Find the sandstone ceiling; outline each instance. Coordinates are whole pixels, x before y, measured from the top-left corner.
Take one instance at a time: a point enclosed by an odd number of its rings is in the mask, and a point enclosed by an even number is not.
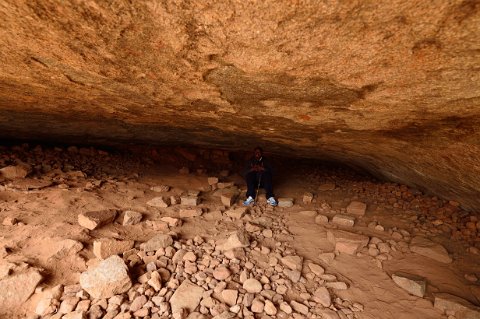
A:
[[[51,140],[56,142],[187,144],[245,150],[259,144],[276,153],[342,161],[362,167],[380,176],[409,184],[461,202],[466,208],[479,209],[480,168],[480,2],[475,0],[309,1],[280,0],[262,1],[219,1],[35,0],[1,0],[0,5],[0,137]]]

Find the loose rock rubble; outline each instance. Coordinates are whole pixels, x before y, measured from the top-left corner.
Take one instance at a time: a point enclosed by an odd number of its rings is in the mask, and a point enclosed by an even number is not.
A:
[[[320,318],[320,314],[328,307],[332,313],[341,313],[348,318],[357,318],[356,314],[359,310],[346,300],[342,300],[334,295],[333,290],[347,288],[345,283],[336,281],[335,275],[326,280],[322,266],[311,263],[305,268],[303,259],[279,242],[265,256],[266,262],[254,257],[261,249],[255,235],[236,232],[229,235],[223,240],[211,241],[173,240],[171,236],[160,234],[141,245],[141,249],[125,249],[123,259],[115,255],[107,258],[83,273],[80,278],[80,286],[67,286],[50,298],[42,297],[36,308],[36,313],[48,318],[54,318],[57,307],[64,318],[80,317],[95,318],[130,318],[137,317],[164,318],[168,317],[175,318],[255,318],[257,313],[281,318],[303,316]],[[315,279],[307,288],[305,276]],[[127,272],[127,263],[130,275],[137,274],[130,279]]]
[[[480,303],[479,274],[473,267],[460,272],[460,279],[467,283],[473,297],[468,301],[452,294],[433,283],[430,274],[418,264],[414,275],[408,271],[390,271],[396,262],[408,258],[422,260],[439,267],[456,267],[461,254],[454,247],[464,247],[462,253],[477,256],[480,246],[477,217],[460,209],[456,203],[427,197],[400,185],[353,181],[343,178],[329,176],[313,187],[279,198],[279,207],[268,207],[264,193],[260,195],[255,206],[242,207],[240,197],[246,190],[240,183],[230,181],[231,170],[208,176],[205,168],[185,168],[183,177],[202,181],[202,185],[189,185],[182,189],[163,181],[138,183],[139,176],[132,167],[123,175],[113,176],[86,161],[84,154],[108,156],[105,167],[115,158],[94,149],[36,150],[40,164],[26,155],[24,148],[19,148],[19,158],[0,161],[24,168],[25,172],[12,179],[3,176],[0,192],[1,227],[8,235],[29,230],[29,215],[20,215],[7,204],[19,211],[29,206],[19,196],[10,201],[11,194],[39,194],[39,201],[55,189],[54,199],[63,205],[62,195],[74,193],[121,192],[126,201],[112,209],[82,207],[56,227],[72,233],[69,238],[58,237],[54,230],[45,236],[52,243],[43,265],[51,267],[45,272],[22,261],[21,250],[28,245],[3,240],[0,246],[0,258],[9,262],[0,262],[0,289],[14,292],[0,297],[0,308],[13,309],[30,301],[35,301],[30,313],[45,318],[327,318],[362,318],[361,311],[369,311],[368,304],[340,298],[345,290],[354,294],[359,291],[354,277],[348,278],[337,271],[336,266],[348,260],[354,269],[356,261],[365,261],[379,272],[387,272],[394,287],[404,294],[403,290],[418,300],[432,300],[431,310],[450,319],[477,318],[479,313],[474,298]],[[76,282],[55,286],[41,280],[55,271],[56,263],[75,260]],[[314,230],[308,241],[321,237],[322,250],[308,245],[307,254],[315,249],[315,258],[308,257],[296,241],[303,235],[294,232],[299,225]],[[444,235],[453,237],[457,246],[444,245]],[[196,226],[203,222],[209,226],[196,233]],[[127,188],[128,183],[134,183],[135,187]]]

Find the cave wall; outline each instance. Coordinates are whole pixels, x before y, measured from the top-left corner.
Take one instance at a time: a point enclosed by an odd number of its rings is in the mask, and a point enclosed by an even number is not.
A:
[[[4,138],[38,139],[68,143],[174,143],[247,150],[258,143],[274,153],[341,161],[362,167],[379,176],[420,188],[459,201],[467,209],[479,209],[480,169],[480,2],[475,0],[315,1],[217,1],[35,0],[3,0],[0,4],[0,135]]]

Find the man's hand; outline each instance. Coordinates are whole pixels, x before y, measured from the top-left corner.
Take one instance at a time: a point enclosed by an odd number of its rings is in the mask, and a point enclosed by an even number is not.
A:
[[[255,165],[251,168],[251,172],[252,171],[260,172],[265,170],[265,168],[263,166],[259,165]]]

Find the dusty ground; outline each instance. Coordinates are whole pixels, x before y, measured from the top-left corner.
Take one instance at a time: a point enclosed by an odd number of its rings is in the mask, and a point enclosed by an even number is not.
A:
[[[401,185],[384,183],[343,168],[292,161],[284,161],[277,164],[275,191],[277,197],[292,197],[295,205],[289,208],[269,208],[262,200],[257,207],[250,208],[251,216],[267,216],[278,222],[283,231],[275,239],[290,247],[305,259],[322,265],[326,272],[347,283],[348,289],[335,291],[335,296],[363,305],[363,310],[355,313],[355,318],[387,319],[394,318],[448,318],[433,306],[433,292],[446,292],[459,296],[476,305],[480,305],[480,283],[473,275],[480,276],[479,234],[477,215],[463,211],[453,202],[427,196]],[[43,279],[36,293],[20,308],[5,316],[22,318],[33,314],[41,287],[78,284],[80,275],[95,258],[92,249],[93,240],[100,238],[130,239],[135,241],[136,247],[158,233],[151,222],[166,216],[178,217],[179,205],[171,205],[167,208],[150,207],[145,203],[156,196],[179,195],[189,190],[200,190],[201,206],[205,212],[203,216],[183,219],[183,226],[171,228],[181,239],[192,239],[198,235],[209,241],[228,231],[246,227],[246,221],[224,217],[212,221],[209,213],[227,210],[206,181],[209,176],[217,176],[223,182],[234,182],[242,191],[236,205],[240,206],[244,195],[245,185],[238,172],[238,164],[228,160],[227,154],[216,151],[185,152],[181,149],[138,153],[135,157],[133,152],[120,154],[93,149],[24,147],[1,147],[0,167],[21,163],[30,168],[27,178],[14,180],[0,180],[0,222],[12,217],[18,220],[11,225],[0,225],[0,244],[6,251],[0,262],[23,263],[42,269]],[[398,248],[385,255],[385,260],[369,255],[368,248],[354,255],[338,254],[333,261],[327,263],[319,258],[319,254],[334,251],[333,245],[327,241],[327,231],[335,228],[379,238]],[[112,208],[122,211],[132,210],[143,213],[142,223],[122,227],[120,215],[115,222],[90,232],[77,223],[78,213]],[[335,226],[331,223],[324,225],[315,223],[315,216],[299,213],[308,209],[331,218],[338,213],[344,213],[347,206],[353,199],[367,203],[366,215],[356,218],[354,227]],[[416,235],[425,236],[445,246],[454,262],[446,264],[412,253],[408,248],[408,242]],[[424,298],[412,296],[393,282],[391,276],[396,270],[427,277],[427,292]],[[73,239],[83,243],[83,250],[73,254],[58,251],[62,239]],[[314,202],[305,204],[301,199],[306,191],[314,194]],[[170,191],[161,193],[154,192],[151,187],[168,184]],[[318,187],[327,183],[335,183],[335,189],[322,191]],[[184,175],[178,171],[183,166],[190,166],[190,173]],[[385,230],[375,230],[373,221],[382,226]],[[220,175],[223,169],[230,169],[226,178]]]

